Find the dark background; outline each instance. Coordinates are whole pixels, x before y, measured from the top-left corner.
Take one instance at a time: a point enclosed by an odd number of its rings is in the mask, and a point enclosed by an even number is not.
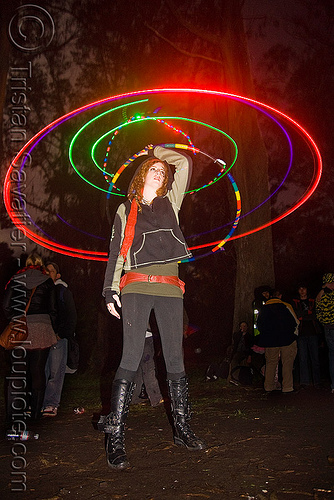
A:
[[[322,153],[324,169],[318,189],[301,208],[272,227],[272,244],[275,285],[281,289],[285,299],[291,300],[300,281],[307,282],[312,296],[320,289],[322,273],[333,271],[333,186],[332,167],[333,145],[333,5],[331,1],[226,1],[203,0],[174,2],[170,1],[68,1],[64,2],[38,2],[54,19],[55,33],[51,43],[33,52],[19,51],[8,36],[8,25],[20,1],[3,8],[1,23],[3,57],[1,69],[3,121],[1,147],[2,179],[16,150],[10,140],[11,117],[13,113],[13,83],[10,79],[11,68],[32,61],[33,75],[26,94],[29,111],[25,109],[27,140],[53,120],[80,106],[115,94],[147,88],[172,87],[204,88],[245,95],[266,103],[290,115],[310,133]],[[80,119],[69,122],[44,142],[36,153],[26,187],[29,213],[42,229],[58,241],[79,247],[107,251],[113,214],[120,200],[107,201],[105,196],[82,183],[68,165],[68,143],[80,124]],[[234,309],[241,291],[236,288],[237,253],[233,241],[226,243],[223,252],[181,267],[181,274],[187,281],[186,308],[195,332],[185,342],[186,357],[221,357],[230,341],[235,323]],[[49,252],[27,241],[27,252],[37,249],[45,259],[59,262],[63,279],[69,283],[76,301],[79,319],[77,333],[81,348],[81,370],[113,369],[117,363],[121,341],[120,323],[107,315],[101,295],[105,264],[80,260]],[[234,209],[228,182],[215,185],[191,198],[187,197],[182,210],[181,225],[187,237],[205,232],[231,220]],[[293,138],[294,158],[292,171],[280,192],[271,199],[270,211],[272,219],[296,202],[311,182],[313,174],[313,154],[295,131],[289,129]],[[177,103],[171,98],[164,100],[164,108],[218,124],[217,115],[221,116],[221,127],[238,118],[238,106],[222,105],[216,100],[177,97]],[[266,119],[258,115],[257,120],[268,156],[269,192],[273,191],[286,171],[287,150],[284,139]],[[14,252],[10,244],[11,223],[2,205],[1,218],[3,241],[0,245],[0,277],[2,290],[25,256]],[[118,165],[145,144],[139,129],[137,133],[126,132],[115,143],[112,160]],[[195,143],[215,155],[226,154],[226,147],[194,125],[182,125]],[[259,251],[259,261],[265,272],[250,280],[246,261],[242,287],[252,290],[266,282],[266,260]],[[147,142],[175,140],[174,135],[148,127],[145,131]],[[244,137],[238,138],[238,145],[245,156],[254,156],[255,150],[245,139],[249,131],[245,121]],[[56,213],[86,232],[102,236],[104,240],[88,240],[87,235],[59,222]],[[207,175],[203,165],[195,172],[195,185],[207,182]],[[251,319],[251,298],[243,305],[247,321]],[[85,143],[77,159],[85,170]],[[39,36],[38,26],[26,26],[35,36]],[[99,183],[101,175],[94,173],[93,178]],[[85,115],[84,120],[95,115],[93,111]],[[258,247],[254,246],[253,259],[256,259]],[[214,239],[226,234],[223,229]],[[247,52],[242,44],[245,36]]]

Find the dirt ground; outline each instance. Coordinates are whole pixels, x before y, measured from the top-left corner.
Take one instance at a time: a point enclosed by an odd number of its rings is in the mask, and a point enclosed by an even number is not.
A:
[[[190,452],[173,444],[171,429],[164,406],[153,408],[149,405],[131,406],[126,433],[126,448],[132,468],[126,471],[113,471],[108,469],[105,459],[103,434],[93,428],[99,408],[99,386],[85,376],[75,375],[70,382],[65,382],[62,405],[56,418],[44,418],[39,427],[39,439],[18,443],[2,440],[0,458],[1,498],[50,500],[81,498],[142,500],[215,499],[303,500],[314,499],[324,500],[334,499],[334,466],[327,457],[334,455],[333,416],[334,398],[329,389],[303,390],[295,394],[265,395],[261,386],[243,387],[230,385],[222,380],[207,383],[203,375],[189,373],[193,411],[192,428],[207,442],[208,450],[199,452]],[[22,487],[14,481],[23,471],[26,476],[26,491],[13,491]],[[85,411],[81,416],[74,413],[73,407],[84,403]]]

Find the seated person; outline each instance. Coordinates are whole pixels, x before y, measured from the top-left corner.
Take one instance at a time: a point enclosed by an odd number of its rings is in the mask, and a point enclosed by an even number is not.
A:
[[[232,345],[230,348],[231,352],[230,359],[230,368],[228,380],[232,383],[236,382],[236,378],[234,374],[240,366],[251,366],[251,355],[252,353],[251,348],[253,344],[253,335],[249,331],[247,322],[243,321],[239,325],[239,330],[233,334]]]

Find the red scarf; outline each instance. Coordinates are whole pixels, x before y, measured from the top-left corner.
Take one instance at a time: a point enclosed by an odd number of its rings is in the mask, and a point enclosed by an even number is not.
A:
[[[120,251],[120,255],[122,255],[125,262],[130,247],[131,247],[134,238],[136,221],[137,221],[138,206],[136,201],[134,198],[131,203],[131,207],[129,215],[127,221],[125,229],[123,243]]]

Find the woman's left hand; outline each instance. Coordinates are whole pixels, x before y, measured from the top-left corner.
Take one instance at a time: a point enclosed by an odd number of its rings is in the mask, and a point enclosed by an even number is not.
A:
[[[138,157],[140,156],[147,155],[149,154],[149,150],[153,149],[154,147],[154,145],[152,144],[150,144],[146,146],[145,147],[138,155]]]

